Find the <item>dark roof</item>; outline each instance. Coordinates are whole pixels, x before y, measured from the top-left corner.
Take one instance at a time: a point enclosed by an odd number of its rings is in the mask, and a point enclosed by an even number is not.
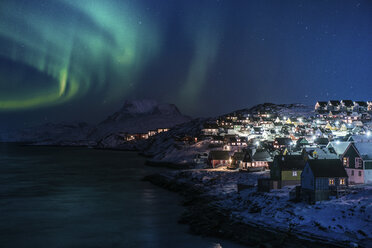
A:
[[[324,107],[328,104],[327,103],[326,101],[319,101],[317,102],[320,106]]]
[[[320,137],[318,138],[316,138],[314,142],[316,144],[324,145],[328,145],[329,141],[328,138],[324,138]]]
[[[227,160],[231,157],[229,157],[229,152],[227,151],[210,151],[209,156],[210,159],[213,160]]]
[[[220,127],[216,124],[218,123],[204,123],[203,125],[204,129],[217,129]]]
[[[353,101],[351,100],[342,100],[342,102],[345,106],[350,107],[354,105]]]
[[[329,112],[333,115],[337,115],[341,113],[341,111],[331,111]]]
[[[250,152],[246,152],[244,157],[243,162],[252,162],[252,157]]]
[[[341,160],[337,159],[316,159],[314,160],[308,160],[309,167],[310,167],[313,173],[314,177],[347,177],[347,174],[342,164]]]
[[[279,145],[290,145],[292,141],[290,138],[276,138],[275,140],[278,144]]]
[[[367,102],[363,101],[356,101],[356,103],[360,106],[367,107]]]
[[[212,136],[213,140],[217,140],[222,141],[224,140],[224,137],[222,136],[218,136],[214,135],[216,136]]]
[[[243,152],[235,152],[233,156],[234,161],[235,160],[242,161],[244,159],[245,155],[245,153]]]
[[[329,101],[332,106],[339,106],[340,105],[340,101],[338,100],[331,100]]]
[[[294,169],[303,170],[304,166],[305,166],[306,162],[304,159],[303,155],[276,155],[274,159],[277,163],[281,170],[292,170]]]

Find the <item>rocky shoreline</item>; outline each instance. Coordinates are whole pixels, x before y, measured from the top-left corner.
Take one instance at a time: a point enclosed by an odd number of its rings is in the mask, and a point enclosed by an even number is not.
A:
[[[144,177],[144,180],[171,191],[181,194],[184,198],[182,203],[186,209],[178,222],[189,225],[191,233],[204,236],[211,236],[231,240],[250,247],[291,247],[295,248],[302,247],[353,247],[353,244],[343,242],[334,240],[326,240],[321,237],[317,237],[310,234],[304,234],[297,230],[291,228],[284,230],[274,229],[259,223],[246,223],[241,221],[228,209],[223,208],[214,204],[218,199],[218,197],[203,195],[204,191],[203,186],[197,184],[195,185],[179,180],[171,175],[163,174],[155,174]]]

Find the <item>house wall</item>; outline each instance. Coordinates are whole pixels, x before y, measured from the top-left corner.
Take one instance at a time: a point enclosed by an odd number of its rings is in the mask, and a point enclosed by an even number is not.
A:
[[[329,178],[316,178],[315,183],[315,188],[317,191],[328,190],[329,190]]]
[[[302,188],[310,190],[313,190],[314,188],[314,177],[312,172],[307,163],[304,169],[301,174],[301,184]]]
[[[300,181],[301,179],[301,175],[302,171],[300,170],[294,170],[297,172],[297,176],[293,176],[293,172],[292,170],[290,171],[282,171],[281,173],[281,177],[283,181],[288,180],[296,181]]]
[[[348,175],[349,179],[349,183],[354,184],[363,184],[364,182],[364,171],[362,169],[346,168],[345,169]],[[360,172],[360,176],[359,174]]]
[[[368,184],[372,184],[372,169],[368,169],[364,170],[364,183]]]
[[[345,168],[355,168],[355,158],[359,157],[359,156],[353,145],[350,145],[347,150],[342,157],[342,162]],[[344,157],[349,158],[349,164],[348,166],[344,165]]]
[[[219,166],[226,165],[228,164],[228,160],[212,160],[212,167],[214,168]]]
[[[280,180],[281,178],[280,167],[279,169],[278,161],[276,160],[274,160],[272,167],[271,169],[270,167],[270,177],[275,180]]]

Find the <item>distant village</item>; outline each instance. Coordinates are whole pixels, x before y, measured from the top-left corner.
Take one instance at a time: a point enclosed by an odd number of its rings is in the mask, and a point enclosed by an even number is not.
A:
[[[179,137],[178,141],[190,145],[202,142],[209,144],[206,152],[196,154],[193,162],[199,167],[222,168],[244,172],[270,171],[270,178],[258,179],[258,190],[266,192],[291,185],[296,186],[289,195],[292,199],[306,201],[310,203],[328,199],[332,196],[339,196],[347,193],[350,185],[372,184],[372,124],[371,120],[372,102],[345,100],[318,101],[310,115],[303,115],[291,113],[286,116],[271,110],[270,107],[249,113],[239,111],[222,116],[215,120],[204,123],[200,135]],[[129,134],[123,134],[124,141],[130,141],[148,139],[155,135],[171,130],[167,128],[158,128],[147,133]]]
[[[220,118],[215,122],[205,123],[202,133],[202,140],[208,140],[210,149],[209,153],[199,154],[195,159],[195,163],[206,163],[213,168],[222,167],[243,172],[250,172],[270,170],[270,178],[258,179],[258,191],[268,191],[281,188],[288,185],[297,185],[290,194],[291,198],[312,203],[316,201],[327,200],[331,196],[339,196],[346,193],[349,186],[355,184],[372,184],[372,137],[369,125],[371,118],[372,102],[344,100],[340,101],[332,100],[327,102],[317,102],[312,116],[283,116],[267,111],[259,111],[249,114],[233,113]]]

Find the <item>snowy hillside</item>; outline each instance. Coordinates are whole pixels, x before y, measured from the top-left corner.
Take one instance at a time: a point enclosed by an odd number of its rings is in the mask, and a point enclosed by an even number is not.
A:
[[[31,142],[40,145],[78,145],[95,146],[97,142],[101,144],[103,149],[106,146],[102,144],[107,144],[109,148],[115,148],[116,145],[121,146],[123,141],[119,142],[118,139],[113,139],[113,135],[123,133],[146,133],[150,130],[161,128],[170,128],[174,126],[191,120],[192,118],[182,115],[176,106],[172,104],[164,104],[151,100],[136,100],[134,101],[126,101],[121,109],[108,117],[97,125],[89,125],[85,123],[65,123],[57,124],[49,123],[34,127],[7,133],[0,134],[1,141],[10,142]],[[109,141],[103,141],[109,136]]]
[[[314,107],[312,106],[308,106],[300,103],[288,104],[280,104],[266,103],[262,103],[264,104],[259,104],[249,108],[236,111],[237,113],[250,114],[258,112],[267,112],[273,114],[277,114],[282,116],[293,117],[303,116],[306,117],[313,115],[314,115]]]
[[[108,117],[98,125],[88,137],[89,139],[98,140],[103,138],[113,133],[123,132],[134,133],[146,133],[150,130],[161,128],[170,128],[174,126],[191,120],[192,118],[182,115],[176,106],[172,104],[160,104],[152,100],[137,100],[135,101],[126,101],[121,109]]]
[[[185,137],[195,137],[200,135],[203,124],[207,119],[196,119],[189,122],[179,125],[175,127],[171,130],[165,133],[160,134],[150,139],[147,143],[147,145],[144,149],[144,154],[153,157],[153,161],[159,161],[171,163],[178,163],[180,164],[191,163],[195,155],[199,152],[205,152],[207,148],[203,146],[203,142],[199,142],[193,145],[186,144],[182,141],[179,140]]]

